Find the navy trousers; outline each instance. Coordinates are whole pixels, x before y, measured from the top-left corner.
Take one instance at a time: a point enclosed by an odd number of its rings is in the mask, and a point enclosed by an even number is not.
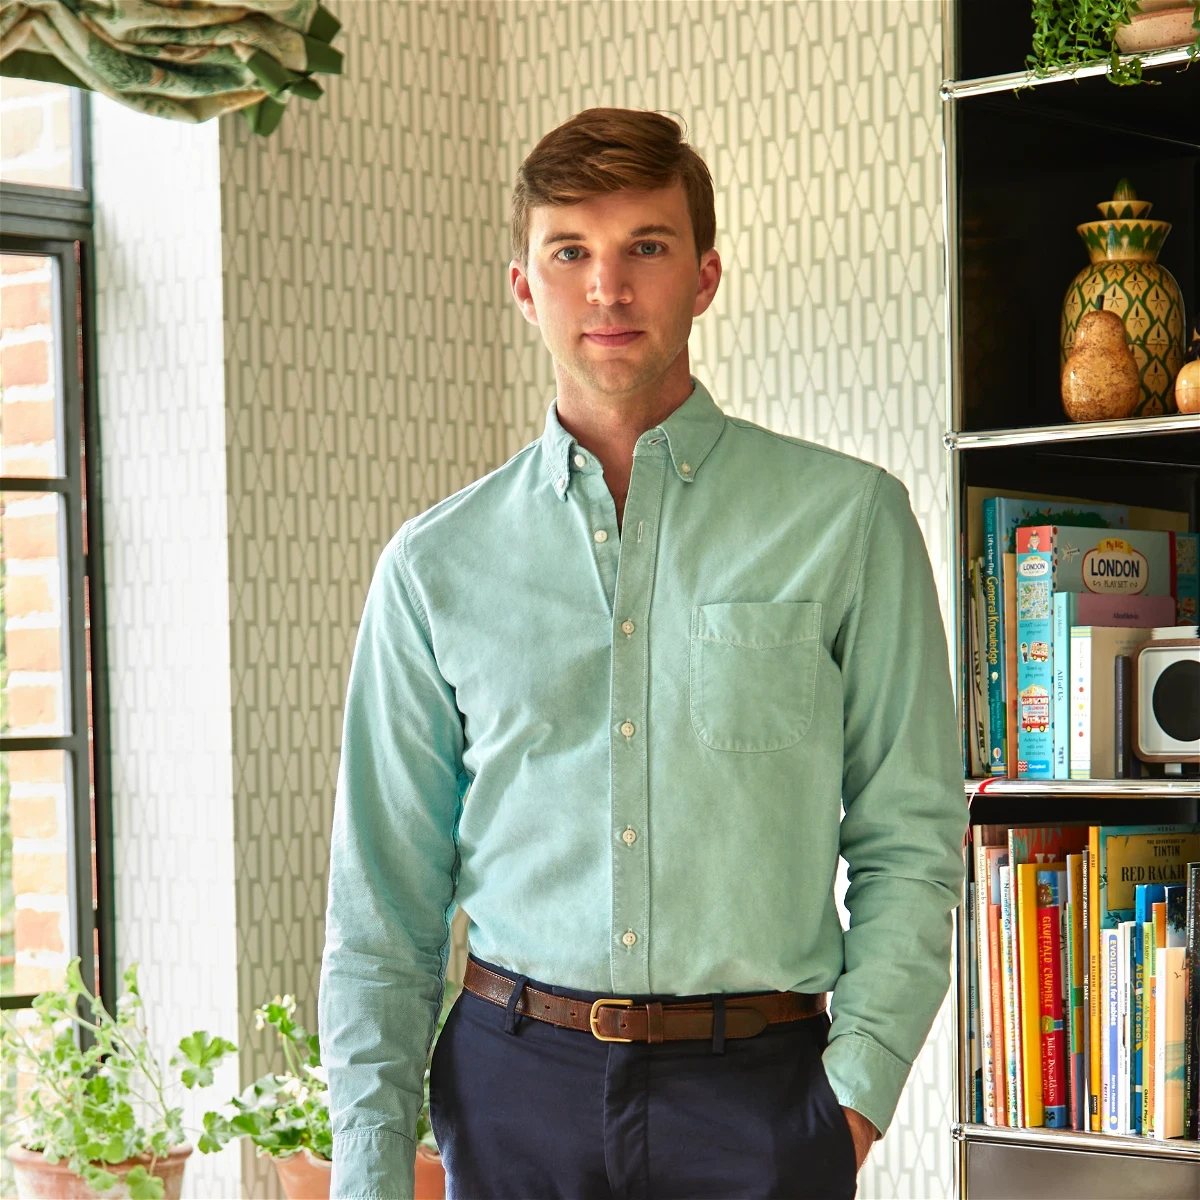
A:
[[[723,1039],[723,1021],[714,1020],[714,1040],[612,1043],[515,1013],[515,996],[508,1010],[463,989],[436,1040],[430,1070],[430,1117],[447,1175],[447,1200],[697,1200],[720,1197],[842,1200],[856,1196],[856,1158],[851,1130],[821,1064],[830,1022],[828,1013],[769,1026],[753,1038]],[[507,978],[588,1004],[608,993],[584,992],[522,977],[477,957],[478,963]],[[731,999],[752,992],[690,996],[634,995],[634,1003]]]

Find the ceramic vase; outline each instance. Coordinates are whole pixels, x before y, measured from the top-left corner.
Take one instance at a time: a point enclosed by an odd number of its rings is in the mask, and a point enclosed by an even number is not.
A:
[[[117,1163],[100,1162],[95,1164],[119,1177],[120,1182],[103,1194],[97,1192],[80,1176],[71,1171],[64,1158],[53,1164],[47,1162],[40,1151],[31,1151],[18,1144],[9,1146],[6,1153],[12,1163],[18,1200],[97,1200],[101,1197],[129,1197],[130,1189],[124,1178],[133,1167],[142,1165],[163,1182],[164,1200],[180,1200],[186,1163],[193,1149],[190,1144],[182,1143],[154,1162],[152,1168],[150,1155],[146,1154]]]
[[[1088,250],[1090,262],[1070,283],[1064,302],[1060,330],[1060,374],[1072,352],[1080,320],[1086,312],[1100,309],[1116,313],[1124,324],[1127,341],[1139,371],[1140,393],[1131,416],[1146,417],[1175,411],[1174,382],[1184,359],[1184,305],[1179,286],[1169,271],[1155,260],[1171,226],[1168,222],[1148,219],[1152,203],[1138,199],[1126,180],[1120,180],[1112,200],[1097,204],[1103,219],[1076,226]]]

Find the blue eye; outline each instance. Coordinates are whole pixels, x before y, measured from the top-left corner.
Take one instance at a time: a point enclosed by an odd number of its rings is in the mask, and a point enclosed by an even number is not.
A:
[[[552,256],[557,260],[565,262],[571,262],[578,261],[578,259],[564,259],[559,257],[566,251],[576,251],[581,250],[581,247],[575,246],[564,246]],[[644,241],[636,244],[638,247],[653,246],[660,250],[665,250],[664,244],[652,241]],[[662,254],[644,254],[638,253],[636,257],[660,257]]]

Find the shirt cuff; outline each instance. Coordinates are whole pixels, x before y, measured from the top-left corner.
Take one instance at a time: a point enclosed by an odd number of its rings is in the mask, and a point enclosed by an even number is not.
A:
[[[330,1190],[331,1200],[414,1200],[416,1142],[401,1133],[383,1129],[351,1130],[333,1134],[333,1162]]]
[[[830,1083],[840,1104],[858,1111],[872,1123],[882,1136],[890,1125],[909,1074],[912,1068],[871,1038],[856,1032],[849,1032],[830,1039],[821,1057]]]

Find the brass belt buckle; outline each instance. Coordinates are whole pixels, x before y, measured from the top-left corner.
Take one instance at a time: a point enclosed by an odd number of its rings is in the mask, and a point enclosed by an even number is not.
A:
[[[609,1037],[600,1033],[597,1026],[597,1010],[603,1006],[632,1006],[632,999],[601,998],[592,1003],[589,1020],[592,1034],[599,1040],[607,1042],[619,1042],[630,1043],[635,1039],[618,1037]]]

